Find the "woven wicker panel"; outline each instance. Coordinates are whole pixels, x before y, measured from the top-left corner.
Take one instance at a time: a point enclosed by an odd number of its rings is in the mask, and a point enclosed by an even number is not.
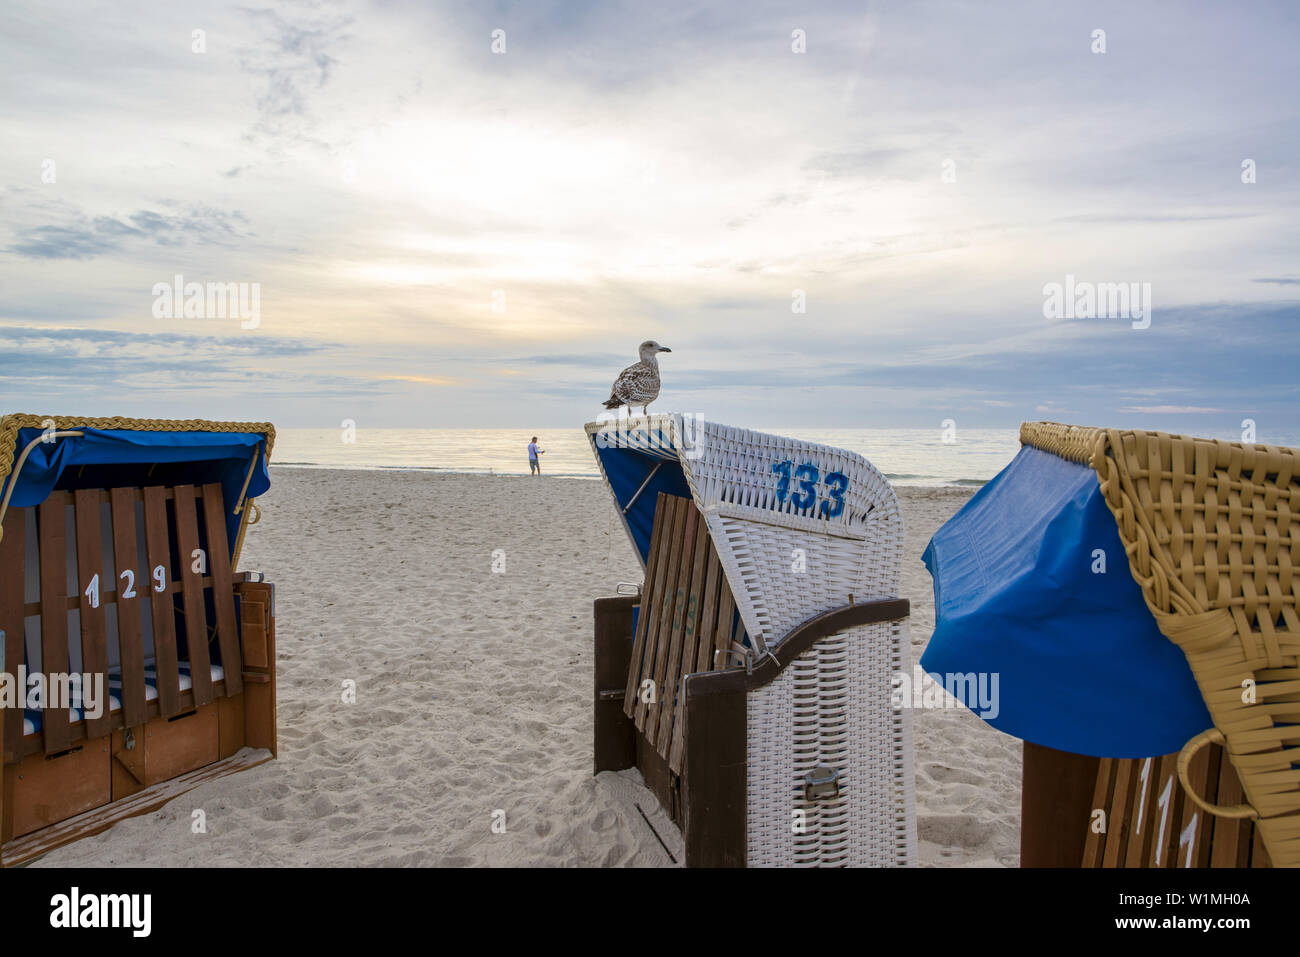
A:
[[[1021,430],[1022,442],[1092,467],[1120,530],[1132,571],[1162,632],[1183,649],[1251,806],[1258,815],[1258,830],[1275,866],[1300,866],[1300,644],[1296,602],[1297,568],[1300,564],[1300,452],[1289,448],[1224,442],[1151,432],[1090,429],[1050,423],[1026,423]]]
[[[908,667],[908,629],[905,621],[865,626],[825,638],[794,660],[775,682],[749,696],[748,708],[747,857],[750,866],[908,866],[916,860],[915,807],[912,775],[910,713],[889,707],[890,676]],[[805,775],[819,767],[833,768],[840,774],[840,791],[837,797],[810,801],[804,796]]]
[[[812,520],[752,509],[723,506],[704,512],[749,635],[758,637],[765,647],[774,647],[792,628],[817,614],[849,603],[893,597],[897,594],[902,548],[901,538],[891,533],[901,527],[881,513],[880,524],[894,526],[873,536],[829,534]]]
[[[684,449],[681,465],[693,497],[708,521],[709,531],[730,581],[745,629],[762,651],[772,647],[795,625],[816,614],[856,601],[897,596],[899,589],[903,534],[901,513],[895,493],[881,473],[861,456],[846,450],[702,421],[686,437],[676,434],[684,428],[675,418],[664,416],[678,448]],[[819,477],[810,507],[796,509],[794,494],[781,501],[778,492],[779,475],[772,467],[783,462],[813,467]],[[826,477],[838,472],[845,479],[841,506],[833,517],[822,506],[831,504]],[[800,557],[807,569],[794,571]]]

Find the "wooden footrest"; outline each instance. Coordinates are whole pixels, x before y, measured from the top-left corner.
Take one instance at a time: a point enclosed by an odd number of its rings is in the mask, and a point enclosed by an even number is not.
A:
[[[0,861],[5,867],[20,865],[70,842],[102,832],[121,820],[150,812],[209,781],[256,766],[272,759],[271,751],[246,747],[229,757],[175,778],[163,781],[130,796],[10,841],[0,849]]]

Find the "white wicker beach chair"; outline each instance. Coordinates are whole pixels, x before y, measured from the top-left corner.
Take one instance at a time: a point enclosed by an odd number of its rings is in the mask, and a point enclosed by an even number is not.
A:
[[[910,715],[891,707],[892,677],[910,671],[906,602],[898,598],[903,526],[896,498],[885,478],[859,454],[673,414],[587,425],[599,465],[647,574],[641,597],[597,600],[596,771],[637,766],[684,833],[688,864],[818,865],[910,865],[916,861]],[[661,700],[648,706],[635,700],[647,682],[662,682]],[[682,547],[682,508],[673,499],[694,504]],[[674,527],[662,519],[665,508],[678,520]],[[642,609],[633,628],[633,605]]]

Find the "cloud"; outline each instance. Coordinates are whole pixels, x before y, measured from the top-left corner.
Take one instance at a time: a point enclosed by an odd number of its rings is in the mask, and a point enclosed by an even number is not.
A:
[[[95,226],[79,227],[39,226],[18,228],[19,241],[7,247],[9,251],[28,258],[45,259],[89,259],[119,248],[121,244],[114,231],[100,232]]]
[[[1112,53],[1093,57],[1083,4],[873,5],[817,0],[791,21],[787,5],[759,0],[745,7],[587,2],[366,4],[360,0],[261,0],[252,8],[173,5],[167,13],[88,22],[71,0],[19,4],[15,29],[0,32],[0,83],[26,91],[6,110],[6,130],[22,148],[0,152],[0,310],[3,394],[39,387],[60,401],[147,403],[154,384],[198,415],[229,401],[310,424],[342,404],[378,423],[470,425],[529,416],[554,426],[581,420],[645,337],[675,348],[665,368],[665,406],[730,413],[739,424],[781,418],[861,425],[928,423],[944,408],[993,425],[1013,424],[1041,406],[1103,423],[1119,415],[1213,419],[1241,410],[1284,422],[1297,408],[1295,304],[1271,300],[1293,294],[1299,205],[1288,67],[1300,27],[1277,16],[1242,17],[1205,3],[1173,21],[1163,9],[1131,4],[1109,12]],[[242,277],[261,282],[263,329],[247,339],[198,324],[169,339],[149,320],[149,288],[179,272],[195,278]],[[1043,321],[1041,285],[1067,275],[1150,279],[1157,303],[1151,329],[1139,332],[1118,323]],[[410,402],[414,379],[439,381],[439,403]],[[1259,160],[1260,184],[1239,183],[1242,157]],[[807,29],[808,53],[790,52],[792,27]],[[505,28],[510,52],[492,55],[490,32]],[[190,52],[192,27],[208,30],[205,55]],[[43,158],[58,160],[58,182],[40,181]],[[792,290],[806,291],[807,313],[791,313]],[[956,159],[956,182],[940,181],[943,159]],[[508,313],[490,311],[494,290],[508,295]],[[62,339],[44,327],[67,325],[82,331]]]
[[[386,374],[376,377],[382,380],[389,381],[398,381],[424,385],[445,386],[457,385],[461,380],[449,377]]]
[[[921,171],[916,168],[915,155],[912,151],[901,149],[868,149],[843,152],[826,152],[814,154],[803,165],[804,169],[840,177],[859,176],[880,177],[906,167],[912,176],[919,176]]]
[[[193,206],[186,210],[174,213],[161,213],[151,210],[140,210],[127,216],[125,220],[112,216],[96,216],[92,218],[81,212],[67,213],[68,223],[57,225],[19,226],[16,231],[18,240],[7,247],[9,251],[28,258],[54,260],[86,260],[123,250],[132,240],[162,246],[195,245],[232,245],[252,237],[246,217],[237,210],[229,211],[200,206]]]
[[[1153,406],[1132,406],[1120,407],[1116,411],[1127,414],[1202,414],[1219,413],[1228,411],[1220,408],[1193,406],[1157,405]]]
[[[329,50],[348,40],[347,29],[352,22],[351,17],[326,13],[314,4],[299,6],[282,5],[281,9],[264,8],[246,11],[258,27],[263,42],[241,52],[240,66],[246,73],[262,78],[264,85],[256,100],[259,119],[254,132],[269,137],[291,136],[302,133],[313,124],[309,122],[311,111],[310,102],[313,95],[323,89],[330,80],[339,59]]]

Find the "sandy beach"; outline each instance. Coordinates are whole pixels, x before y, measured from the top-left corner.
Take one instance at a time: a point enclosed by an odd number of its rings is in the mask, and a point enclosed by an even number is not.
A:
[[[597,481],[274,467],[260,525],[250,528],[239,568],[263,571],[277,586],[280,760],[202,786],[155,813],[124,821],[105,833],[52,852],[36,866],[304,866],[309,865],[672,866],[672,834],[666,851],[637,808],[661,823],[653,798],[629,773],[591,777],[592,600],[642,576],[604,485]],[[1015,866],[1018,846],[1020,745],[962,709],[915,712],[916,782],[921,864]],[[911,631],[914,661],[930,636],[934,618],[930,579],[919,558],[930,536],[969,496],[968,490],[900,487],[906,527],[903,594],[912,601]],[[207,834],[191,834],[192,810],[206,812]],[[356,703],[344,703],[344,684],[355,681]],[[493,831],[504,812],[505,833]]]

